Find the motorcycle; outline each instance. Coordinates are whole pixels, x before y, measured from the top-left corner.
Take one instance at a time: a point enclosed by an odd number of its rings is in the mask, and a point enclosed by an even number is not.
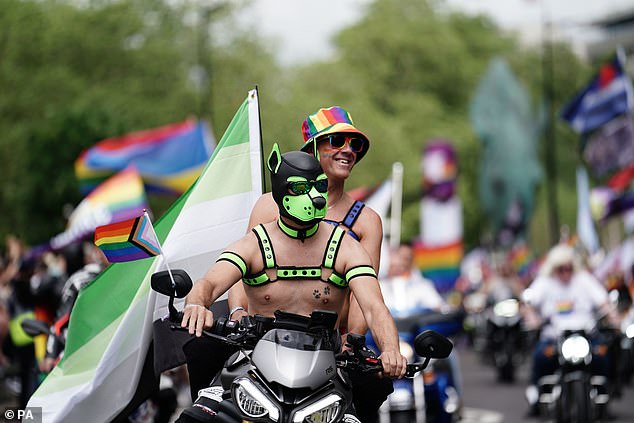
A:
[[[335,328],[338,317],[335,312],[315,310],[309,317],[280,311],[275,312],[274,317],[258,315],[243,317],[240,322],[220,318],[215,320],[212,328],[202,332],[207,336],[239,349],[238,358],[230,361],[221,373],[219,380],[223,389],[219,412],[229,421],[281,422],[286,423],[359,421],[349,415],[352,404],[352,392],[347,376],[348,372],[376,373],[382,370],[381,362],[373,352],[366,347],[364,336],[349,334],[347,340],[350,349],[340,353],[340,338]],[[178,312],[174,306],[174,298],[183,298],[192,287],[191,280],[184,270],[171,270],[172,278],[167,271],[155,273],[151,280],[152,289],[169,297],[168,316],[174,330],[183,330],[178,323],[182,320],[182,312]],[[414,344],[417,354],[425,358],[423,362],[408,364],[406,377],[411,378],[427,366],[432,358],[440,358],[448,356],[453,346],[449,340],[434,331],[428,331],[416,337]]]
[[[420,376],[409,379],[394,380],[394,391],[379,410],[379,419],[380,423],[413,422],[421,423],[426,421],[441,422],[450,422],[459,420],[461,401],[456,385],[454,369],[449,361],[445,357],[431,360]],[[423,333],[427,330],[431,330],[444,336],[450,336],[462,329],[463,312],[442,313],[422,308],[405,312],[393,312],[393,317],[399,333],[401,353],[409,360],[416,360],[416,354],[414,346],[417,334]],[[372,349],[377,347],[374,341],[369,334],[366,340]]]
[[[610,398],[607,389],[607,378],[603,376],[593,375],[591,370],[592,354],[593,347],[587,332],[580,330],[564,330],[557,342],[558,368],[555,374],[544,376],[538,381],[539,395],[538,399],[542,415],[554,417],[557,422],[589,422],[603,418]]]
[[[475,291],[464,294],[463,305],[466,315],[464,321],[464,328],[470,344],[476,352],[484,354],[486,350],[487,342],[487,321],[486,317],[487,303],[487,294]]]
[[[515,378],[515,371],[522,362],[526,345],[526,337],[522,325],[522,320],[519,309],[519,303],[517,299],[510,298],[499,301],[487,310],[486,317],[486,354],[491,360],[496,369],[498,381],[510,383],[514,382]]]
[[[632,306],[632,299],[626,287],[624,285],[616,289],[614,289],[609,292],[610,299],[617,312],[621,317],[620,327],[615,331],[611,332],[610,356],[611,362],[610,371],[611,395],[616,398],[621,398],[623,387],[631,383],[631,379],[634,372],[634,309]]]
[[[627,315],[623,319],[621,323],[621,351],[619,373],[622,376],[624,384],[630,384],[634,370],[634,308],[631,308]]]

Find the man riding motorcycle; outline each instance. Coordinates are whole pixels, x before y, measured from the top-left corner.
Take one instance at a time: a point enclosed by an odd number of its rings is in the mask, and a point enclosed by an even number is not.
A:
[[[528,414],[535,415],[539,413],[537,401],[537,387],[540,377],[555,373],[558,366],[557,356],[554,354],[556,341],[565,330],[585,330],[590,331],[595,327],[598,315],[605,315],[612,324],[617,325],[617,319],[610,304],[607,291],[593,275],[582,268],[573,248],[565,244],[560,244],[551,249],[537,277],[524,294],[526,320],[534,325],[541,325],[540,340],[534,350],[531,384],[527,392],[531,406]],[[606,354],[594,353],[592,360],[593,373],[607,377],[608,366]],[[605,351],[606,348],[601,348],[602,341],[598,335],[592,333],[593,350],[598,352]]]
[[[390,377],[403,377],[407,360],[399,352],[398,335],[394,322],[383,302],[377,279],[367,252],[341,229],[322,222],[327,210],[327,179],[317,159],[312,155],[297,151],[281,154],[275,144],[267,164],[271,174],[273,197],[281,213],[277,221],[256,226],[252,232],[228,247],[206,274],[196,284],[187,298],[183,314],[182,326],[189,329],[190,334],[202,335],[202,330],[213,325],[213,314],[208,308],[216,299],[238,281],[243,280],[248,300],[248,313],[272,316],[277,309],[307,316],[315,309],[331,310],[340,313],[350,291],[354,293],[382,353],[379,358],[383,361],[384,375]],[[221,399],[207,397],[198,400],[180,416],[178,422],[214,421]]]

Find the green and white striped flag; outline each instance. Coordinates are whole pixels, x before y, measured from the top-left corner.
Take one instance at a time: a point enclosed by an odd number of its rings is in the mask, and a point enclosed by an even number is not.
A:
[[[43,423],[58,422],[109,422],[123,410],[133,397],[152,337],[152,324],[155,319],[166,314],[166,299],[150,290],[150,278],[154,272],[165,269],[165,258],[171,268],[185,269],[194,280],[202,276],[225,247],[245,234],[251,209],[262,192],[261,150],[258,99],[257,91],[252,89],[236,114],[198,180],[170,209],[155,225],[157,235],[162,244],[164,255],[149,259],[111,265],[91,284],[82,290],[72,312],[64,357],[31,397],[28,407],[42,407]]]

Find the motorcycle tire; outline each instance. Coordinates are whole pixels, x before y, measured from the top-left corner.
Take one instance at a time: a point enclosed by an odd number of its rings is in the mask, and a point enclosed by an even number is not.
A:
[[[506,362],[498,367],[498,381],[505,383],[513,383],[515,379],[515,367],[512,358],[508,357]]]
[[[577,380],[570,383],[567,387],[567,392],[561,397],[557,413],[557,423],[589,423],[593,421],[589,395],[588,387],[584,381]]]

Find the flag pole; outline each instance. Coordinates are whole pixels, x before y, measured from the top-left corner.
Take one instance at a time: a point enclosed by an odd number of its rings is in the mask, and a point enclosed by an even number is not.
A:
[[[398,247],[400,243],[401,225],[402,201],[403,166],[401,162],[394,162],[392,168],[392,192],[390,226],[390,245],[393,249]]]
[[[146,209],[143,210],[144,214],[150,224],[150,227],[159,247],[160,253],[164,260],[172,285],[172,289],[175,290],[176,286],[175,280],[173,276],[172,272],[166,257],[163,251],[162,246],[154,229],[152,221]]]
[[[261,117],[261,113],[259,101],[259,89],[257,84],[255,90],[257,98],[258,116],[258,123],[260,148],[261,178],[261,183],[262,193],[266,193],[266,185],[265,172],[264,170],[266,166],[263,164],[265,163],[263,141],[262,132]]]

